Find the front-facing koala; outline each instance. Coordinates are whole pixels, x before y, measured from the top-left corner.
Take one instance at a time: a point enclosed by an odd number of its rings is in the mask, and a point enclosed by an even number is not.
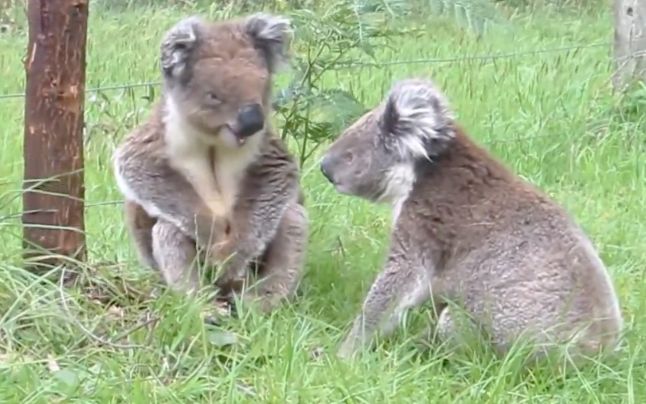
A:
[[[242,22],[207,23],[198,17],[191,17],[181,21],[166,34],[161,46],[161,64],[165,90],[164,137],[170,164],[185,176],[215,216],[225,218],[232,209],[240,179],[248,165],[254,160],[263,140],[262,132],[270,110],[271,74],[286,57],[290,28],[288,20],[264,15],[254,15]]]
[[[300,195],[298,168],[281,141],[273,135],[269,122],[272,75],[287,55],[291,30],[289,21],[281,17],[264,14],[254,14],[246,18],[211,23],[198,17],[185,18],[170,29],[162,40],[160,56],[164,88],[162,98],[147,121],[125,137],[114,153],[114,169],[119,188],[124,195],[126,223],[141,260],[146,264],[161,271],[167,283],[176,289],[195,290],[199,285],[195,265],[198,247],[206,249],[208,262],[224,263],[225,270],[217,282],[223,290],[246,279],[251,262],[261,264],[261,279],[249,297],[261,297],[261,309],[270,310],[280,301],[293,293],[302,273],[307,235],[308,220]]]
[[[468,137],[456,122],[445,98],[429,80],[409,79],[397,83],[382,104],[366,114],[344,132],[328,150],[321,164],[322,171],[339,192],[392,204],[395,208],[389,255],[384,268],[368,292],[361,311],[339,350],[340,357],[350,356],[371,341],[377,331],[388,334],[396,328],[404,311],[430,300],[440,315],[435,332],[441,340],[456,342],[460,333],[456,324],[456,312],[448,306],[454,302],[472,323],[490,337],[494,348],[504,354],[520,336],[545,345],[573,343],[571,354],[590,354],[616,346],[622,325],[622,318],[614,289],[603,263],[584,232],[564,210],[544,194],[514,174]],[[536,351],[540,357],[547,350]]]

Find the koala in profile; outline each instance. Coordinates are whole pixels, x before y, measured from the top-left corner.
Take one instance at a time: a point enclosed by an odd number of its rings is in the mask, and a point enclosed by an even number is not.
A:
[[[240,19],[210,23],[198,17],[190,17],[180,21],[166,33],[161,45],[161,66],[164,87],[161,101],[156,105],[147,121],[129,133],[115,151],[113,157],[114,171],[118,186],[125,199],[125,222],[142,263],[160,271],[166,283],[176,290],[191,292],[199,287],[196,258],[206,258],[208,263],[220,263],[225,268],[216,283],[223,292],[247,281],[252,264],[259,264],[260,282],[244,296],[259,299],[262,311],[270,311],[281,301],[294,293],[303,271],[308,234],[308,220],[300,189],[298,167],[281,140],[274,135],[269,122],[272,75],[287,58],[291,28],[288,19],[259,13]]]
[[[489,339],[496,353],[505,354],[519,337],[529,337],[531,342],[542,344],[564,344],[575,347],[571,354],[588,354],[616,347],[623,321],[615,291],[605,267],[586,235],[565,210],[540,191],[514,174],[469,137],[456,121],[445,97],[432,82],[424,79],[407,79],[395,83],[384,101],[348,127],[326,152],[320,166],[323,174],[340,193],[391,204],[394,216],[388,256],[384,268],[369,290],[361,311],[338,351],[339,357],[350,357],[372,341],[377,332],[387,336],[396,329],[405,310],[431,301],[440,318],[430,329],[440,341],[459,346],[460,332],[452,304],[457,304],[471,326]],[[532,358],[543,358],[548,350],[534,350]]]

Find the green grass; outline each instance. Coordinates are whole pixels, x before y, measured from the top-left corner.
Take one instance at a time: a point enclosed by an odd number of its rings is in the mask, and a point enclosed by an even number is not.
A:
[[[226,320],[224,326],[238,336],[236,345],[219,347],[217,329],[203,324],[201,314],[209,305],[169,294],[161,285],[159,277],[138,265],[121,220],[120,197],[111,173],[110,154],[123,135],[146,117],[150,104],[146,87],[87,94],[86,194],[89,265],[83,275],[92,288],[63,290],[20,270],[20,184],[22,176],[23,98],[0,100],[0,241],[4,247],[0,252],[0,401],[5,402],[234,402],[452,402],[642,402],[646,399],[645,344],[646,298],[645,265],[646,209],[644,110],[636,101],[619,101],[610,94],[610,46],[496,59],[349,69],[327,75],[324,83],[350,90],[369,106],[378,102],[395,79],[416,75],[431,77],[443,88],[468,131],[519,174],[540,186],[572,212],[598,246],[618,291],[626,323],[626,340],[616,360],[564,376],[542,368],[523,376],[510,358],[496,359],[489,354],[459,356],[446,366],[439,355],[416,356],[412,341],[419,327],[403,328],[394,338],[350,364],[337,361],[332,354],[382,263],[390,224],[388,209],[336,194],[320,175],[315,157],[303,167],[303,183],[312,222],[306,275],[298,299],[267,318],[246,313],[239,319]],[[376,56],[382,61],[520,52],[578,44],[609,43],[612,39],[610,12],[581,15],[535,11],[532,16],[517,15],[506,27],[493,30],[479,40],[444,20],[431,19],[422,38],[402,38],[393,49],[382,49]],[[157,45],[162,32],[183,15],[175,10],[161,8],[144,12],[93,13],[89,26],[87,87],[158,80]],[[23,92],[25,35],[0,36],[0,94]],[[112,342],[103,344],[89,336],[89,332]],[[418,326],[424,311],[412,314]]]

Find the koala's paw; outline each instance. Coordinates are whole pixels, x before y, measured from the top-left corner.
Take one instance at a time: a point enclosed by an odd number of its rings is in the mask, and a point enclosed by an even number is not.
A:
[[[212,307],[210,307],[202,313],[203,320],[206,324],[216,326],[221,326],[225,318],[235,317],[235,311],[233,305],[229,301],[221,299],[214,299]]]
[[[257,311],[262,314],[269,314],[280,306],[284,299],[279,296],[275,294],[270,292],[260,293],[252,290],[244,294],[243,299],[245,306],[252,309]]]
[[[353,356],[354,354],[346,349],[338,349],[336,353],[336,357],[340,360],[345,361],[350,360]]]
[[[336,353],[337,358],[344,361],[353,359],[357,353],[358,350],[356,346],[355,342],[351,337],[347,337],[343,342],[339,348]]]
[[[235,253],[235,249],[236,243],[235,239],[230,236],[226,236],[219,240],[211,246],[211,255],[216,262],[220,264],[224,264],[232,258]]]
[[[214,221],[211,226],[210,231],[200,238],[200,243],[205,249],[207,256],[207,260],[212,263],[218,265],[222,264],[227,261],[233,256],[237,242],[231,226],[231,222],[227,220],[228,221]]]

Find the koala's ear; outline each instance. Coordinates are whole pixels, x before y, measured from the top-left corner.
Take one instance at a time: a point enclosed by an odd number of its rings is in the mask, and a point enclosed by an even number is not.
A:
[[[454,116],[444,95],[430,81],[418,79],[408,79],[395,84],[388,95],[381,119],[381,127],[385,134],[394,137],[402,147],[402,153],[418,157],[428,158],[441,153],[450,140],[455,137]]]
[[[202,21],[198,16],[193,16],[181,20],[166,33],[161,44],[161,66],[164,76],[170,78],[180,78],[185,73],[189,57],[197,45],[198,37],[198,29]]]
[[[272,15],[264,13],[256,13],[246,18],[243,23],[245,32],[252,38],[255,47],[260,50],[266,59],[268,68],[272,73],[279,69],[282,65],[286,64],[289,58],[289,49],[291,42],[293,32],[290,20],[284,17]]]
[[[387,98],[383,114],[381,120],[382,129],[387,133],[396,135],[399,131],[398,127],[399,117],[398,107],[396,101],[391,93]]]

